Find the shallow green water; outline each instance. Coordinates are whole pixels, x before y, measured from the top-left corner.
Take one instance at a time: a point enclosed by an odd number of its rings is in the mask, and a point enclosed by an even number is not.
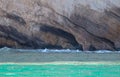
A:
[[[120,65],[63,65],[65,64],[57,65],[52,64],[40,65],[25,65],[9,64],[4,64],[0,65],[0,77],[120,77]]]

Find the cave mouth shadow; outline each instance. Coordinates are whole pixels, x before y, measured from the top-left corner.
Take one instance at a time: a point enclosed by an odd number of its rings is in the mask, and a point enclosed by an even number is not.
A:
[[[63,38],[67,39],[70,44],[76,49],[83,50],[82,45],[79,44],[76,40],[74,36],[75,35],[71,35],[73,34],[67,32],[63,30],[58,28],[52,27],[50,25],[42,24],[41,28],[40,26],[40,31],[47,32],[48,32],[52,34],[56,35]]]

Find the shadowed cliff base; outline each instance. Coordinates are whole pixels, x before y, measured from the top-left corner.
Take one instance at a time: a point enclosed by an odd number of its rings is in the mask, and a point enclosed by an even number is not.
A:
[[[30,40],[30,37],[21,33],[17,31],[18,30],[10,26],[0,25],[0,29],[1,33],[0,34],[0,38],[6,39],[5,44],[2,44],[0,45],[1,49],[3,47],[18,48],[24,48],[39,49],[46,49],[44,48],[53,49],[62,49],[62,47],[60,46],[48,44],[43,44],[43,41],[40,40],[36,38],[33,38],[33,36]],[[9,40],[12,40],[13,44],[15,41],[16,44],[13,45],[13,47],[11,43],[9,43]],[[2,40],[0,40],[1,42],[2,43]]]
[[[73,35],[61,29],[55,28],[50,26],[44,25],[42,26],[41,26],[40,30],[46,32],[48,32],[61,37],[67,39],[70,44],[75,48],[72,49],[78,49],[83,50],[82,45],[81,45],[78,43]]]

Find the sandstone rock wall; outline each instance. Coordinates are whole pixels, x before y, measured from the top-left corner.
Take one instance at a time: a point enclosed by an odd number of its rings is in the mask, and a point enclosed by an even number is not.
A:
[[[72,49],[91,50],[107,49],[110,50],[119,50],[120,48],[120,0],[0,0],[0,47],[9,46],[7,47],[18,48],[48,48],[57,49],[68,48]]]

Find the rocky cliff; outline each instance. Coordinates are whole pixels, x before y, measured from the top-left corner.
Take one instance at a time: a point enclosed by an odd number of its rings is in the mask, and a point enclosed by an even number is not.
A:
[[[15,48],[40,48],[45,49],[43,48],[55,49],[70,48],[70,49],[91,50],[107,49],[110,50],[119,50],[120,48],[120,0],[0,0],[0,47],[4,47],[5,46]]]

